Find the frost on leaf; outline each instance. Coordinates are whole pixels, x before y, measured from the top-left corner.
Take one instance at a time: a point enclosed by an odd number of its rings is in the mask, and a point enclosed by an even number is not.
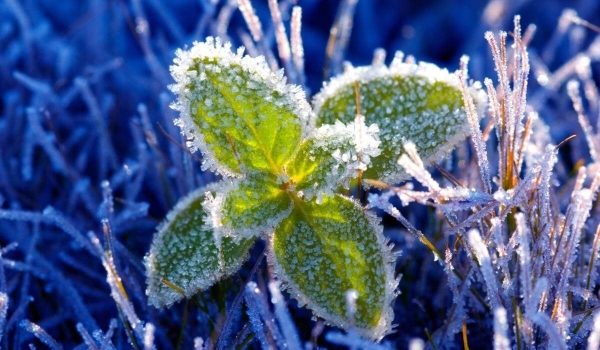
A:
[[[255,58],[243,55],[243,49],[239,49],[235,55],[231,50],[231,45],[209,37],[206,42],[196,43],[188,50],[179,50],[170,71],[176,83],[169,87],[179,97],[172,107],[181,113],[176,122],[182,129],[192,150],[200,149],[204,156],[204,169],[209,169],[225,175],[235,175],[246,172],[243,167],[258,170],[268,170],[275,173],[280,172],[282,166],[295,152],[297,147],[306,132],[310,107],[301,88],[297,86],[286,84],[282,71],[274,72],[270,70],[262,56]]]
[[[297,155],[287,166],[287,173],[296,185],[295,189],[302,192],[308,201],[316,196],[320,202],[324,195],[332,196],[337,187],[342,186],[347,188],[351,179],[356,178],[359,170],[363,171],[367,169],[373,157],[377,156],[380,152],[378,148],[380,142],[377,135],[378,130],[377,126],[373,124],[368,127],[364,124],[364,120],[359,118],[356,122],[352,122],[346,125],[338,121],[333,125],[324,125],[316,129],[314,133],[300,145]]]
[[[463,105],[460,83],[457,76],[432,64],[422,63],[416,64],[402,62],[397,58],[389,67],[381,65],[353,68],[328,83],[314,99],[314,107],[317,125],[332,124],[337,120],[347,123],[353,120],[357,113],[355,83],[359,83],[360,111],[365,117],[367,123],[376,123],[380,128],[381,155],[372,160],[372,164],[364,174],[365,178],[380,180],[390,183],[396,183],[409,177],[396,163],[403,151],[402,144],[406,141],[413,141],[426,164],[438,160],[451,151],[456,144],[465,139],[469,132],[469,125]],[[478,82],[469,88],[481,116],[486,103],[486,97]]]
[[[284,188],[285,184],[274,175],[266,172],[249,172],[245,178],[235,180],[230,184],[220,188],[215,198],[207,198],[204,204],[208,209],[212,218],[211,222],[213,227],[223,236],[251,237],[271,233],[276,225],[289,214],[292,208],[292,200]]]
[[[149,303],[156,307],[168,307],[184,297],[189,298],[198,292],[207,288],[228,275],[236,271],[245,260],[248,254],[248,250],[255,240],[245,238],[235,241],[229,237],[222,237],[221,242],[216,241],[212,230],[204,228],[205,213],[201,206],[205,196],[205,189],[200,189],[183,198],[168,215],[166,220],[160,225],[152,243],[149,254],[145,258],[145,263],[147,275],[147,286],[146,293],[149,298]],[[173,289],[167,282],[182,290]]]
[[[380,339],[391,330],[393,315],[391,305],[397,283],[393,277],[393,258],[382,234],[382,229],[374,215],[364,211],[350,199],[337,195],[333,197],[325,197],[322,203],[297,201],[290,215],[279,224],[272,238],[273,253],[270,258],[278,277],[288,289],[291,295],[302,304],[306,304],[317,315],[323,318],[328,322],[344,328],[355,326],[362,335],[374,339]],[[347,312],[346,292],[354,289],[358,294],[354,319],[350,319]]]

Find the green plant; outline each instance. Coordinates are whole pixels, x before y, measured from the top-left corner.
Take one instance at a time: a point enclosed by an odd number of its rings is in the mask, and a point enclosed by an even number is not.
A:
[[[348,188],[352,179],[364,177],[369,180],[393,182],[408,178],[396,163],[404,142],[413,142],[426,161],[436,161],[467,136],[469,126],[462,105],[460,85],[457,77],[433,65],[402,62],[402,56],[397,56],[389,67],[381,64],[352,69],[332,81],[317,95],[313,112],[300,87],[286,84],[283,71],[271,72],[263,57],[244,56],[242,48],[233,54],[229,44],[222,44],[219,39],[208,38],[205,43],[197,43],[188,51],[179,50],[171,72],[177,83],[170,88],[179,96],[173,107],[181,113],[176,122],[182,129],[192,150],[200,150],[204,157],[202,167],[222,175],[225,179],[207,189],[196,191],[181,201],[160,227],[146,260],[149,301],[156,307],[169,306],[183,297],[190,297],[239,268],[254,240],[260,236],[267,241],[269,261],[276,275],[293,297],[330,323],[346,328],[354,328],[368,338],[379,339],[392,330],[393,306],[398,281],[394,276],[394,257],[377,217],[351,198],[337,193],[339,188]],[[470,89],[480,107],[485,103],[485,96],[477,83]],[[355,305],[348,305],[349,290],[357,294]]]

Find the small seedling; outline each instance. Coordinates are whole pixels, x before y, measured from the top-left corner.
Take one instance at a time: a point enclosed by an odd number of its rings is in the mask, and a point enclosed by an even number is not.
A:
[[[173,107],[181,113],[176,121],[187,138],[189,148],[203,153],[203,169],[223,175],[223,180],[205,190],[199,190],[182,199],[159,228],[146,260],[149,300],[155,307],[164,307],[207,288],[222,278],[236,271],[244,261],[254,240],[260,237],[267,242],[268,259],[276,275],[292,296],[328,322],[346,329],[352,327],[364,336],[378,340],[391,331],[393,318],[392,306],[398,281],[394,276],[394,258],[378,218],[355,200],[336,192],[362,173],[366,179],[395,182],[408,178],[396,162],[402,151],[402,143],[412,141],[427,162],[436,161],[467,136],[468,125],[462,103],[459,81],[454,75],[433,65],[406,63],[398,55],[389,67],[379,65],[351,69],[325,86],[315,99],[314,109],[309,105],[301,87],[286,84],[283,71],[271,72],[263,57],[244,56],[242,48],[233,53],[229,44],[222,44],[219,39],[210,38],[186,51],[178,50],[171,72],[176,82],[170,89],[179,96]],[[348,313],[346,297],[349,290],[357,293],[356,309]],[[485,96],[477,84],[472,86],[472,94],[481,107],[485,102]]]

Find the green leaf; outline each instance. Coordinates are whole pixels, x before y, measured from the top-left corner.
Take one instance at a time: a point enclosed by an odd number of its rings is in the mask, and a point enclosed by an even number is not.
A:
[[[236,271],[247,258],[249,249],[255,239],[242,238],[236,241],[231,237],[223,237],[216,241],[213,230],[207,228],[204,223],[206,214],[202,207],[206,189],[201,189],[195,191],[182,199],[168,215],[166,220],[160,225],[154,238],[149,253],[144,259],[147,273],[147,286],[146,293],[149,298],[149,303],[157,307],[168,307],[184,297],[190,298],[199,291],[206,289],[218,281]]]
[[[176,121],[188,138],[188,144],[193,150],[200,149],[204,156],[204,169],[209,169],[225,175],[237,175],[245,173],[246,169],[265,170],[277,174],[282,173],[282,166],[290,159],[307,130],[307,125],[310,108],[301,87],[286,84],[282,71],[272,72],[262,56],[255,58],[243,55],[243,47],[234,55],[229,43],[222,45],[219,39],[208,38],[206,42],[196,43],[188,51],[178,50],[171,71],[176,83],[169,88],[179,97],[173,107],[180,112],[180,118]]]
[[[250,237],[265,233],[271,233],[277,224],[292,211],[292,201],[286,189],[288,179],[284,176],[278,176],[265,172],[249,172],[244,179],[236,179],[230,182],[226,180],[222,181],[223,186],[219,188],[215,197],[208,197],[204,205],[210,213],[212,225],[222,236],[235,236]]]
[[[381,65],[353,68],[330,81],[314,99],[314,109],[317,116],[316,125],[331,124],[338,120],[346,123],[354,119],[357,112],[356,104],[355,83],[359,84],[360,104],[361,112],[365,117],[367,123],[376,123],[380,128],[381,155],[372,160],[372,164],[364,174],[365,178],[384,181],[390,183],[396,183],[406,179],[409,175],[396,163],[403,150],[402,143],[412,140],[425,164],[439,160],[448,153],[460,142],[465,139],[469,132],[469,125],[463,105],[462,96],[459,80],[455,75],[432,64],[423,63],[417,64],[401,62],[401,58],[396,58],[389,67]],[[478,108],[481,113],[486,103],[486,97],[479,83],[474,83],[470,89]]]
[[[390,331],[393,312],[391,305],[397,281],[393,278],[393,258],[382,234],[382,229],[374,215],[364,211],[353,201],[345,197],[337,195],[333,197],[325,197],[322,203],[318,204],[314,201],[306,202],[296,199],[292,213],[277,228],[272,239],[273,253],[270,258],[279,279],[288,287],[290,294],[302,304],[306,304],[317,315],[329,322],[347,329],[353,325],[365,336],[375,339],[380,339]],[[357,307],[353,321],[347,315],[346,293],[350,290],[355,290],[358,294]]]
[[[359,171],[363,171],[367,169],[372,157],[379,155],[378,129],[376,125],[366,126],[360,117],[358,122],[351,122],[347,126],[338,121],[335,125],[324,125],[315,130],[313,134],[301,144],[297,154],[294,158],[286,167],[287,173],[295,184],[295,189],[301,193],[305,199],[309,200],[316,196],[319,203],[324,195],[332,196],[335,189],[341,186],[348,188],[351,179],[356,178]]]

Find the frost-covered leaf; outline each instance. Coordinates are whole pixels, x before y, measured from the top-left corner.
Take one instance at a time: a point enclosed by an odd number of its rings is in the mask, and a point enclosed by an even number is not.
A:
[[[336,188],[340,186],[348,187],[350,180],[357,177],[357,172],[366,170],[373,157],[379,155],[379,142],[377,134],[378,128],[374,123],[368,127],[364,124],[364,120],[360,118],[356,122],[352,122],[346,125],[338,121],[333,125],[324,125],[316,129],[314,133],[302,143],[295,158],[286,166],[287,173],[295,184],[295,189],[302,192],[308,201],[316,195],[319,202],[324,195],[332,196]]]
[[[393,312],[391,306],[396,282],[393,277],[393,258],[382,234],[382,229],[374,215],[364,211],[353,200],[337,195],[333,197],[325,197],[322,203],[318,204],[314,201],[295,201],[292,213],[279,224],[272,238],[273,253],[270,257],[278,277],[287,287],[291,295],[302,304],[306,304],[317,315],[324,318],[327,322],[346,328],[355,325],[362,335],[378,340],[390,331]],[[358,296],[354,320],[349,319],[347,312],[346,293],[350,290],[355,290]]]
[[[223,45],[219,39],[208,38],[206,42],[196,43],[188,51],[178,50],[171,72],[176,82],[170,89],[179,96],[173,107],[180,112],[180,118],[176,121],[189,140],[188,144],[193,150],[198,149],[204,154],[204,168],[226,175],[234,175],[246,172],[243,167],[280,173],[283,164],[290,159],[307,130],[307,124],[310,107],[301,88],[297,86],[286,84],[282,71],[274,72],[270,70],[262,56],[255,58],[243,55],[243,47],[234,54],[229,43]]]
[[[160,225],[154,239],[149,253],[145,258],[145,262],[147,274],[147,286],[146,293],[149,298],[149,303],[157,307],[167,307],[183,298],[182,292],[189,298],[198,292],[207,288],[226,276],[234,273],[245,260],[254,239],[241,238],[237,241],[230,237],[222,237],[217,241],[212,230],[206,228],[204,223],[206,214],[202,207],[206,189],[199,189],[182,199],[168,215],[166,220]],[[167,284],[163,280],[182,290],[176,290]]]
[[[372,160],[372,164],[363,176],[367,178],[393,183],[406,179],[407,175],[396,163],[403,151],[402,144],[406,141],[412,141],[426,164],[438,160],[452,150],[454,146],[469,134],[469,125],[463,105],[459,79],[453,74],[432,64],[423,63],[415,64],[402,62],[398,57],[389,67],[381,65],[353,68],[330,81],[314,99],[314,109],[317,116],[316,125],[332,124],[337,120],[348,122],[353,120],[357,112],[356,104],[355,83],[359,84],[360,104],[361,112],[365,117],[367,123],[376,123],[380,128],[381,155]],[[471,85],[470,91],[480,112],[486,103],[486,97],[479,83]]]
[[[218,189],[216,196],[207,198],[204,205],[210,213],[212,226],[223,236],[238,236],[249,237],[256,236],[262,233],[270,233],[279,222],[292,211],[292,201],[289,194],[285,189],[289,180],[283,176],[278,177],[267,172],[250,172],[242,179],[236,179],[231,182],[221,181],[222,187]]]

